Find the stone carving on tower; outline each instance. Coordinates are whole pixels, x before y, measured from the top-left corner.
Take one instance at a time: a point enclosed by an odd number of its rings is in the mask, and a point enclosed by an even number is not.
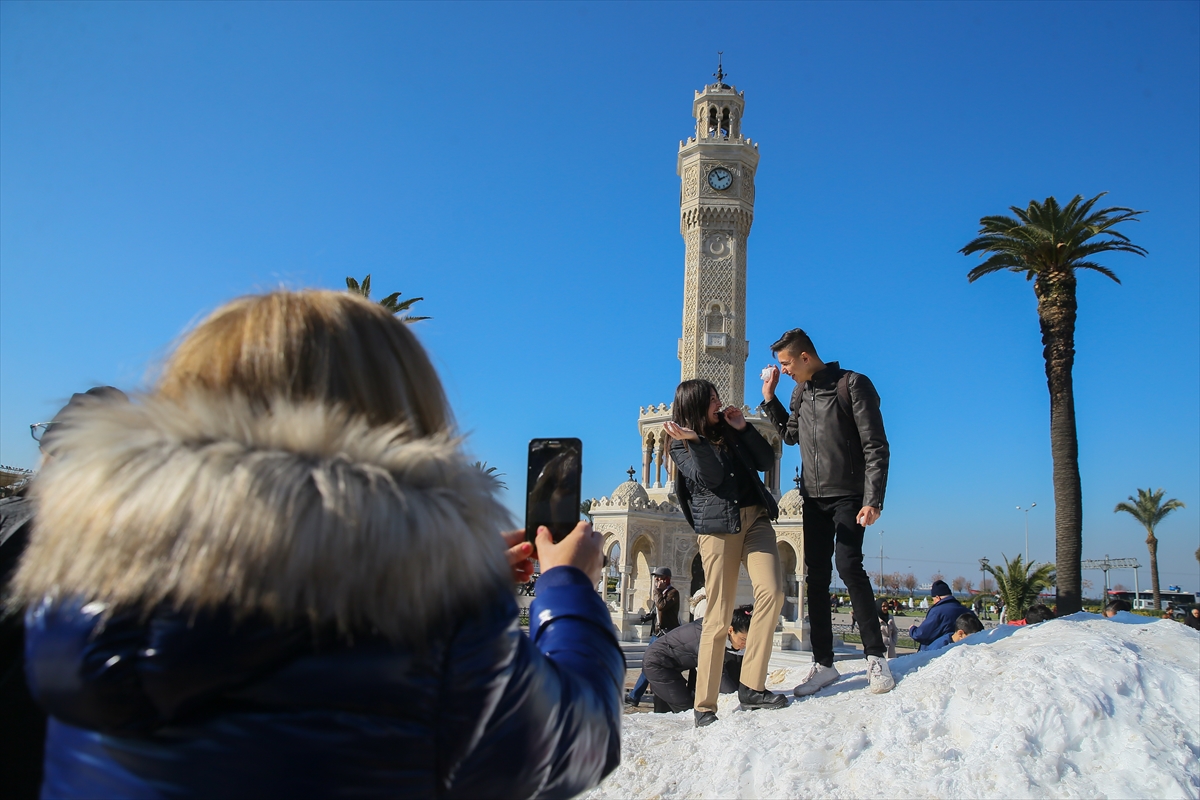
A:
[[[685,244],[683,322],[677,353],[681,363],[681,381],[700,377],[713,382],[723,403],[739,406],[776,451],[776,461],[763,481],[780,498],[779,467],[782,445],[778,432],[768,420],[751,412],[744,402],[745,366],[749,352],[746,330],[747,241],[753,220],[755,175],[759,160],[758,145],[741,134],[745,95],[726,83],[722,66],[717,67],[716,82],[695,93],[692,106],[696,124],[694,135],[680,143],[676,169],[681,182],[680,229]],[[609,560],[603,592],[621,639],[636,639],[648,632],[638,623],[647,606],[651,585],[650,570],[661,565],[672,569],[675,585],[685,599],[704,583],[699,563],[697,538],[680,511],[674,485],[677,478],[663,424],[671,419],[671,405],[660,403],[639,409],[638,427],[642,450],[640,481],[635,470],[606,497],[591,500],[590,512]],[[783,496],[777,530],[785,583],[784,623],[777,635],[777,645],[792,650],[806,647],[800,603],[804,573],[802,511],[798,489]],[[743,566],[737,603],[753,602],[750,583]],[[689,619],[687,606],[681,608],[681,622]]]

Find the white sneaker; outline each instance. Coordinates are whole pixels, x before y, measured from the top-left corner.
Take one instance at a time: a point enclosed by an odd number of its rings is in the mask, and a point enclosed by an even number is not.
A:
[[[814,662],[803,681],[794,688],[793,693],[795,697],[802,697],[814,694],[823,688],[839,680],[841,676],[835,668]]]
[[[868,691],[877,694],[886,693],[894,688],[895,682],[891,674],[885,658],[877,656],[867,656]]]

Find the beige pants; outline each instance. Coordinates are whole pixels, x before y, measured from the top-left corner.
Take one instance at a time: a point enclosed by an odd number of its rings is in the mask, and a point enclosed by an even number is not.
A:
[[[784,600],[775,532],[761,505],[741,509],[741,532],[736,534],[699,535],[699,548],[704,571],[708,603],[701,635],[697,672],[695,710],[715,712],[724,660],[725,641],[735,605],[740,565],[744,562],[753,586],[754,606],[741,673],[741,683],[754,690],[763,690],[773,642],[773,635]]]

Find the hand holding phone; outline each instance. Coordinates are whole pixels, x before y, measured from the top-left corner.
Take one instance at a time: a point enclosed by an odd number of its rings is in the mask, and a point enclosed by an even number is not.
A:
[[[579,522],[569,534],[558,541],[553,538],[546,527],[542,526],[536,537],[537,556],[542,574],[557,566],[573,566],[586,573],[593,583],[599,582],[603,570],[602,537],[586,522]]]

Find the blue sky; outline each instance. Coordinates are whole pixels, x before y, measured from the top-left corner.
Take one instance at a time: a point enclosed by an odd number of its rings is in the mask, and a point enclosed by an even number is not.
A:
[[[1080,277],[1075,381],[1084,497],[1084,557],[1146,557],[1143,532],[1112,507],[1140,487],[1159,487],[1188,504],[1159,528],[1162,580],[1200,588],[1200,267],[1200,3],[405,4],[399,3],[2,3],[0,14],[0,463],[33,467],[38,456],[27,425],[50,418],[71,393],[99,383],[144,388],[178,335],[228,298],[281,286],[343,288],[345,276],[372,274],[376,292],[424,296],[418,331],[440,370],[472,452],[507,473],[519,509],[526,440],[537,435],[577,435],[585,441],[585,494],[607,495],[638,460],[637,406],[670,401],[679,378],[683,245],[678,228],[677,144],[692,131],[691,102],[723,49],[730,82],[746,93],[745,133],[760,143],[755,224],[749,241],[748,376],[757,375],[778,332],[801,325],[826,357],[871,376],[879,389],[894,454],[887,506],[865,549],[876,553],[882,528],[887,570],[978,578],[977,558],[1019,553],[1025,538],[1020,504],[1039,503],[1029,517],[1032,558],[1053,559],[1053,509],[1044,364],[1031,285],[1007,272],[968,285],[964,275],[978,261],[958,254],[984,216],[1038,199],[1110,192],[1105,202],[1149,211],[1126,232],[1151,254],[1108,258],[1122,285],[1092,273]],[[784,457],[789,475],[799,460],[794,447]]]

